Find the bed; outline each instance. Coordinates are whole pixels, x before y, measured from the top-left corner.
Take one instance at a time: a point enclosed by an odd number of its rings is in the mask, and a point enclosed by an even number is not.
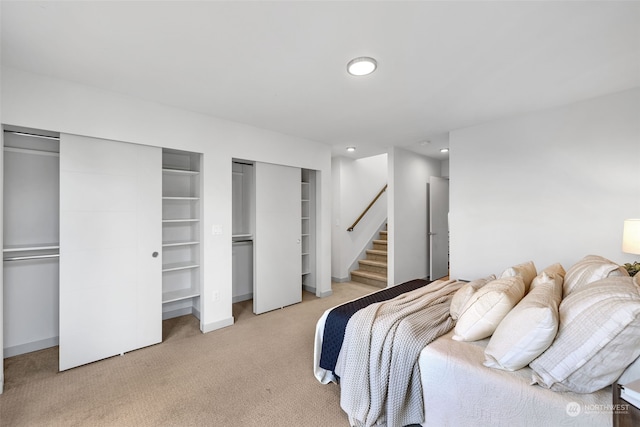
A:
[[[609,385],[592,392],[557,391],[532,382],[533,370],[528,366],[512,371],[487,367],[485,351],[492,337],[470,341],[454,340],[455,330],[451,327],[440,328],[431,341],[425,344],[417,354],[414,367],[409,369],[409,387],[419,389],[420,402],[400,396],[405,406],[399,410],[403,414],[388,417],[388,400],[397,399],[390,390],[382,393],[385,401],[376,403],[375,390],[362,394],[357,390],[355,399],[369,398],[372,402],[362,404],[367,408],[382,404],[382,413],[369,414],[361,408],[345,405],[353,396],[344,397],[345,393],[354,393],[344,388],[350,380],[347,375],[360,378],[355,383],[367,387],[379,388],[377,375],[358,360],[363,371],[340,372],[340,364],[350,340],[354,339],[346,329],[335,369],[327,365],[322,356],[324,346],[326,351],[325,330],[333,310],[355,302],[353,301],[325,311],[316,324],[314,354],[314,376],[323,384],[336,383],[341,387],[341,406],[348,416],[352,426],[379,426],[397,427],[419,424],[425,426],[541,426],[608,426],[612,424],[612,393]],[[443,304],[450,305],[452,298],[467,283],[453,280],[440,280],[406,291],[406,294],[418,293],[431,287],[441,289],[447,296]],[[640,364],[636,353],[628,355],[620,382],[640,378]],[[407,298],[404,292],[399,295],[376,303],[375,298],[368,295],[365,307],[382,306],[393,303],[394,299]],[[347,317],[347,326],[360,316],[361,307]],[[387,362],[393,372],[395,364]],[[371,294],[384,293],[388,289]],[[627,286],[631,279],[625,278]],[[556,341],[561,341],[559,332]],[[383,387],[392,381],[386,380]],[[635,307],[640,300],[634,300]],[[416,411],[420,412],[416,419]]]

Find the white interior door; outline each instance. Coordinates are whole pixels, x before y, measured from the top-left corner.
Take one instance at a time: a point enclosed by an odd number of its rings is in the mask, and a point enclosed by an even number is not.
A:
[[[302,298],[301,273],[301,172],[298,168],[262,163],[255,163],[255,226],[254,249],[254,290],[253,297],[254,313],[258,314],[300,302]]]
[[[60,336],[59,359],[60,371],[160,342],[162,337],[161,292],[161,213],[162,209],[161,148],[67,135],[61,135],[60,146]]]
[[[449,201],[449,180],[444,178],[436,177],[431,176],[429,186],[429,223],[430,265],[430,279],[435,280],[448,275],[449,267],[449,228],[448,223]]]

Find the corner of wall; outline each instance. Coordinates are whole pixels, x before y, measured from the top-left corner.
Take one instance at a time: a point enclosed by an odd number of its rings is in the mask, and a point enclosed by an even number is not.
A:
[[[233,315],[232,317],[224,319],[207,324],[203,324],[201,329],[203,333],[207,333],[215,330],[230,326],[234,324],[234,320]]]
[[[4,314],[3,310],[4,302],[3,303],[4,287],[3,276],[4,276],[2,263],[0,266],[0,362],[4,362],[4,349],[3,324]],[[0,117],[0,131],[3,131],[0,135],[0,195],[3,191],[3,175],[4,177],[3,167],[4,163],[3,159],[4,149],[3,151],[4,143],[4,126],[2,125],[1,116]],[[0,394],[3,394],[4,376],[4,370],[3,366],[0,370]],[[4,197],[0,197],[0,224],[3,224],[3,203]],[[2,226],[0,229],[0,246],[4,248],[3,231]]]

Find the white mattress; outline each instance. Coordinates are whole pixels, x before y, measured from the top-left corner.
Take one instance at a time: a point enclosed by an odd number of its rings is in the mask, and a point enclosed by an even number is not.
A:
[[[612,402],[611,386],[591,394],[553,392],[536,385],[531,385],[531,370],[527,367],[515,372],[507,372],[483,366],[484,351],[489,339],[473,342],[459,342],[451,339],[452,331],[431,343],[421,352],[419,360],[426,416],[424,426],[560,426],[612,426],[611,406]]]

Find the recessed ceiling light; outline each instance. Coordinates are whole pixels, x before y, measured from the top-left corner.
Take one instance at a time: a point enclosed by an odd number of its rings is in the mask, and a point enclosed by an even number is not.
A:
[[[357,149],[355,147],[351,146],[352,147],[348,147],[345,149],[349,152],[353,152]]]
[[[351,75],[358,76],[362,76],[367,75],[372,73],[376,70],[377,66],[377,61],[370,57],[359,57],[351,60],[347,65],[347,70]]]
[[[449,152],[449,149],[447,148],[441,148],[440,151],[441,153],[445,153]]]

